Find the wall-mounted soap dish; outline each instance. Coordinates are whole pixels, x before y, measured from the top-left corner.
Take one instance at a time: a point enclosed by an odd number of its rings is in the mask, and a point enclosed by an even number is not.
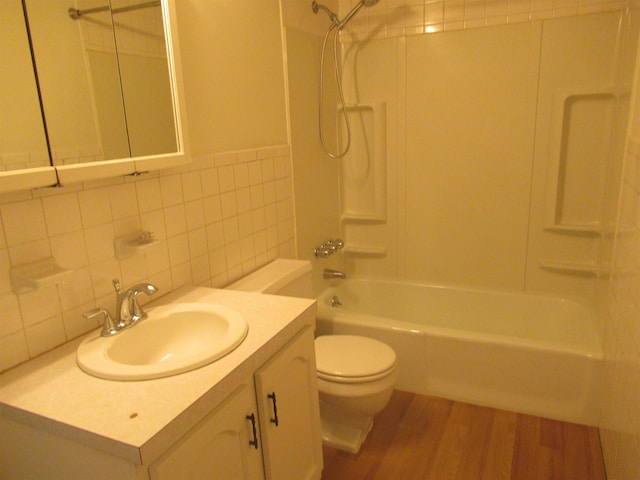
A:
[[[118,237],[114,240],[115,257],[120,260],[142,253],[149,248],[159,243],[159,241],[151,231],[139,231],[124,236]]]
[[[64,268],[57,264],[53,257],[49,257],[44,259],[16,266],[10,269],[10,277],[13,290],[17,295],[26,293],[37,289],[54,285],[63,281],[66,277],[72,273],[72,270]]]

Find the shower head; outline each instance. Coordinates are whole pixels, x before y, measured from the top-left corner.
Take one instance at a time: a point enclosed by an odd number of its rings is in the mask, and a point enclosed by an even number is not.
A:
[[[354,15],[363,7],[369,7],[377,4],[380,0],[360,0],[352,10],[347,14],[343,20],[340,20],[334,12],[324,5],[321,4],[315,0],[313,0],[312,5],[312,9],[314,13],[318,13],[320,9],[326,12],[330,18],[332,22],[334,27],[337,27],[339,31],[344,28]]]
[[[337,26],[339,30],[343,29],[346,25],[357,12],[363,7],[369,7],[375,5],[380,0],[360,0],[357,4],[344,18]]]

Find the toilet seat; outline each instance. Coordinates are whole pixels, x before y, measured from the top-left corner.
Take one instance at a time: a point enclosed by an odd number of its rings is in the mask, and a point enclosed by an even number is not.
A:
[[[349,335],[328,335],[315,338],[316,361],[317,377],[326,381],[341,383],[363,383],[376,381],[384,378],[392,374],[396,367],[396,355],[393,349],[384,343],[374,339],[366,337]]]

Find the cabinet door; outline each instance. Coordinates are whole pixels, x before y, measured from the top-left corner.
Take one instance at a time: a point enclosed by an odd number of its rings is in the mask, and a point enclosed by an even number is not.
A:
[[[225,480],[264,479],[264,474],[260,446],[251,442],[259,435],[257,414],[253,384],[250,380],[243,383],[190,432],[173,446],[158,460],[152,464],[149,470],[151,480],[202,480],[206,479]],[[254,415],[255,435],[252,425],[251,415]]]
[[[322,449],[313,332],[309,326],[296,337],[257,372],[255,377],[263,443],[263,454],[266,478],[276,480],[295,480],[320,479],[322,468]]]

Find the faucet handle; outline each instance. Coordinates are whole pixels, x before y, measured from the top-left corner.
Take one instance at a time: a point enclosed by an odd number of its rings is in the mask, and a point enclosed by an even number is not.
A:
[[[130,302],[129,306],[131,318],[132,323],[142,320],[148,317],[148,315],[142,308],[138,302],[137,298],[139,294],[144,293],[149,296],[153,295],[158,292],[158,288],[151,284],[146,284],[142,283],[133,287],[129,290],[130,294]]]
[[[103,317],[103,326],[101,332],[101,336],[108,336],[115,335],[119,330],[118,326],[108,311],[103,307],[99,307],[97,308],[83,313],[83,316],[88,319],[94,318],[100,315],[104,316]]]
[[[331,251],[333,253],[343,248],[344,244],[343,240],[339,239],[333,239],[335,240],[330,240],[325,243],[325,244]]]
[[[333,252],[323,243],[314,249],[314,254],[316,257],[320,257],[325,258],[329,257]]]
[[[112,281],[113,286],[117,294],[118,294],[122,293],[121,286],[121,285],[118,279],[116,278],[115,277]]]
[[[142,320],[147,319],[148,315],[142,308],[138,302],[137,297],[140,292],[134,292],[131,297],[130,309],[131,319],[132,323]]]
[[[338,238],[338,239],[329,240],[321,244],[314,249],[314,255],[317,257],[327,258],[344,247],[344,241]]]

